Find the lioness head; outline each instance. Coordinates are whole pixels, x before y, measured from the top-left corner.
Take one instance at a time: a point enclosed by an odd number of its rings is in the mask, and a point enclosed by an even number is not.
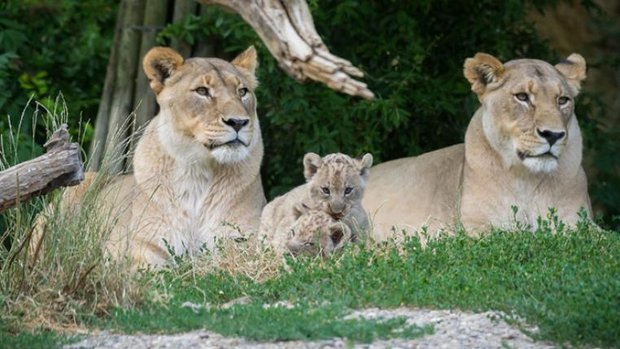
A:
[[[257,83],[255,72],[257,65],[256,49],[250,47],[230,62],[215,58],[192,58],[185,60],[175,50],[164,47],[155,47],[148,52],[143,61],[144,70],[156,95],[160,108],[160,137],[164,143],[169,142],[174,145],[177,157],[196,160],[211,158],[220,163],[236,163],[248,157],[252,148],[260,145],[260,130],[256,110],[256,101],[254,93]]]
[[[342,248],[346,242],[351,240],[351,232],[349,227],[345,224],[336,220],[324,211],[311,209],[300,203],[293,208],[295,214],[296,220],[291,227],[286,245],[287,249],[294,255],[316,255],[320,254],[324,257],[328,257],[338,250]]]
[[[532,59],[513,60],[503,64],[493,56],[483,53],[478,53],[473,57],[466,60],[464,66],[464,74],[471,84],[482,105],[482,119],[484,134],[492,148],[500,155],[507,166],[522,165],[533,173],[549,173],[556,169],[563,150],[573,135],[569,134],[569,124],[574,121],[574,98],[578,95],[581,83],[586,78],[586,63],[583,57],[574,53],[565,60],[553,66],[546,62]]]
[[[304,157],[304,174],[309,186],[311,202],[307,203],[313,208],[320,209],[329,214],[335,219],[340,219],[347,215],[352,206],[361,202],[368,178],[368,169],[372,166],[373,158],[371,154],[366,154],[360,159],[354,159],[342,153],[330,154],[322,158],[314,153],[307,153]]]

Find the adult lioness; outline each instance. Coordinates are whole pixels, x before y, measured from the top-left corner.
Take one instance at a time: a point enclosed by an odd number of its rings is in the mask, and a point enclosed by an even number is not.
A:
[[[477,231],[489,225],[507,227],[514,221],[510,206],[518,206],[517,220],[535,226],[537,217],[547,213],[550,206],[556,208],[560,219],[568,223],[575,223],[581,206],[591,213],[585,173],[581,165],[582,153],[582,140],[580,130],[574,111],[574,100],[586,75],[586,63],[582,56],[573,53],[564,61],[554,66],[540,60],[526,59],[513,60],[503,64],[491,55],[479,53],[465,61],[464,74],[471,84],[481,103],[468,126],[464,143],[413,157],[386,162],[371,169],[371,175],[363,203],[374,219],[376,239],[389,237],[392,227],[413,231],[427,225],[431,233],[440,228],[449,228],[459,221],[470,231]]]
[[[263,153],[263,147],[254,92],[257,82],[255,75],[257,61],[255,49],[251,47],[230,62],[215,58],[193,58],[185,60],[175,51],[169,48],[157,47],[149,51],[144,59],[144,69],[161,110],[146,128],[137,146],[134,158],[134,174],[123,179],[107,191],[119,190],[122,197],[131,199],[131,212],[122,216],[110,237],[108,249],[113,255],[122,256],[130,254],[138,264],[159,264],[167,261],[169,248],[177,255],[191,253],[204,246],[212,248],[216,238],[238,234],[237,230],[257,231],[260,220],[260,214],[265,202],[259,171]]]

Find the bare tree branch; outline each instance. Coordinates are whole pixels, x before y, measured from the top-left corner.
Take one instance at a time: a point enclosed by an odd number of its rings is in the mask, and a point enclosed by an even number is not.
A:
[[[363,77],[363,72],[354,66],[348,61],[331,54],[317,33],[307,3],[303,0],[197,0],[203,3],[219,5],[238,13],[253,28],[263,41],[271,53],[278,61],[281,68],[299,81],[310,79],[324,83],[332,89],[351,95],[358,96],[368,99],[374,98],[374,94],[368,89],[366,84],[354,79]]]

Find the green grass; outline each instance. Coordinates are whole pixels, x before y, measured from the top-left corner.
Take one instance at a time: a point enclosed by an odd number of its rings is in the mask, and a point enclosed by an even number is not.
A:
[[[10,335],[7,333],[0,332],[0,349],[39,349],[37,348],[46,349],[59,348],[64,344],[68,343],[69,339],[49,331],[41,331],[39,332],[23,332],[16,335]]]
[[[476,311],[499,310],[512,316],[506,319],[511,322],[517,316],[538,327],[540,332],[532,334],[537,339],[580,345],[620,346],[620,233],[603,232],[584,224],[577,231],[553,233],[553,221],[537,232],[517,231],[513,232],[495,231],[478,240],[462,234],[433,241],[423,250],[416,238],[408,239],[400,248],[389,246],[381,248],[357,247],[348,250],[341,257],[325,261],[310,259],[288,260],[289,270],[261,284],[246,278],[222,273],[200,276],[173,270],[160,273],[161,281],[152,294],[168,294],[166,301],[149,303],[143,307],[117,311],[98,325],[127,331],[174,332],[205,327],[226,335],[235,335],[257,340],[321,339],[336,336],[364,342],[377,338],[390,338],[395,335],[408,337],[427,333],[430,329],[402,328],[402,318],[384,323],[366,320],[342,320],[349,310],[367,307],[391,308],[405,306]],[[245,295],[252,297],[252,303],[223,310],[215,306]],[[284,300],[297,306],[293,308],[263,308],[262,304],[272,304]],[[180,305],[189,302],[211,306],[196,312]]]

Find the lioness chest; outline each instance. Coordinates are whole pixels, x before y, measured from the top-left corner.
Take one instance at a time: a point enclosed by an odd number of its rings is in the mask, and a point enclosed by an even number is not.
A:
[[[223,221],[227,208],[217,206],[217,190],[213,179],[208,171],[197,169],[180,168],[171,172],[168,178],[169,183],[165,186],[167,190],[163,192],[159,201],[164,220],[164,226],[161,230],[162,241],[166,240],[166,244],[178,255],[191,251],[195,251],[205,248],[210,250],[214,248],[216,240],[221,236],[226,228]]]

